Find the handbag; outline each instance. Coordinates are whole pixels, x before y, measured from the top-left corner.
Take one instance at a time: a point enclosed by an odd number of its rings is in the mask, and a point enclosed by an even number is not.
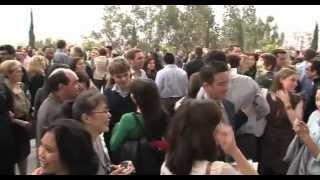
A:
[[[157,148],[154,148],[154,143],[148,141],[146,137],[142,135],[142,137],[133,140],[129,140],[124,143],[121,147],[119,152],[120,158],[119,157],[119,162],[128,160],[132,161],[136,171],[136,174],[160,174],[161,163],[163,162],[164,158],[164,152]],[[138,117],[137,116],[135,112],[133,115],[136,123],[141,129],[143,126],[139,121]]]

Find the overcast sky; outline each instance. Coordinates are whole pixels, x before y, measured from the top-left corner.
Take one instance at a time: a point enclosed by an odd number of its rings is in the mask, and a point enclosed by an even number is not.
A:
[[[103,5],[22,5],[0,5],[0,20],[1,24],[0,33],[0,44],[7,43],[16,44],[28,42],[28,33],[30,22],[30,9],[33,8],[34,18],[34,22],[35,32],[37,40],[51,37],[55,39],[62,38],[73,43],[81,43],[81,36],[87,34],[93,30],[100,30],[102,26]],[[257,15],[264,19],[269,15],[274,16],[279,28],[279,30],[288,34],[295,32],[313,32],[315,23],[316,21],[320,22],[320,5],[256,5]],[[213,7],[216,13],[216,22],[222,23],[223,5],[214,5]]]

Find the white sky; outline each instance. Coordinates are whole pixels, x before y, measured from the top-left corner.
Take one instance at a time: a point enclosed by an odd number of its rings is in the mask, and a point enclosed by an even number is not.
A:
[[[6,43],[15,44],[27,43],[28,39],[28,33],[30,22],[30,9],[33,8],[35,33],[37,40],[41,39],[43,40],[48,37],[51,37],[55,39],[62,38],[71,43],[80,43],[82,39],[81,36],[87,34],[93,30],[100,30],[103,24],[102,19],[104,5],[0,5],[0,20],[1,24],[0,33],[0,44]],[[294,32],[313,32],[315,23],[316,21],[320,22],[320,5],[256,5],[257,15],[265,19],[266,16],[270,15],[274,16],[280,31],[284,32],[288,35]],[[216,21],[221,24],[222,21],[223,5],[212,5],[216,13]]]

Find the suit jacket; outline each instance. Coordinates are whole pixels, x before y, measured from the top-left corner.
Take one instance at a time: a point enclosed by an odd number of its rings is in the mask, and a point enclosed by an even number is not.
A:
[[[236,112],[234,103],[226,99],[223,99],[222,103],[230,124],[233,128],[235,132],[244,124],[247,122],[248,118],[241,110],[239,110]],[[207,95],[203,88],[201,87],[198,93],[197,98],[198,99],[208,99]]]

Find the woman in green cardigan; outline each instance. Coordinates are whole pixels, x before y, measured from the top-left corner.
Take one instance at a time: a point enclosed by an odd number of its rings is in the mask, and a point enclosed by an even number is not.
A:
[[[110,148],[111,152],[118,152],[123,144],[128,141],[138,139],[144,137],[150,142],[162,141],[165,134],[168,120],[168,116],[166,112],[162,109],[160,102],[160,96],[156,84],[152,80],[146,79],[134,79],[131,83],[129,88],[133,102],[137,105],[137,111],[135,112],[127,113],[122,116],[120,120],[115,126],[112,132],[112,135],[110,143]]]

